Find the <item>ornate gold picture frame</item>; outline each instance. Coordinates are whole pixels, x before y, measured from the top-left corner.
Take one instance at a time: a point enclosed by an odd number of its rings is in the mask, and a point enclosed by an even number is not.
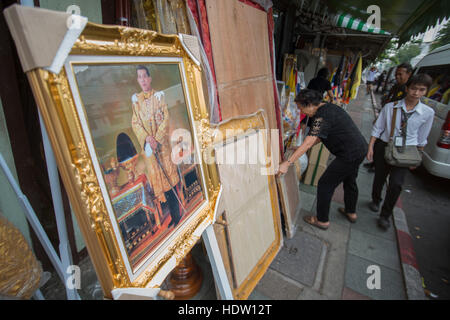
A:
[[[187,48],[179,36],[165,36],[152,31],[114,26],[105,26],[88,23],[71,50],[60,73],[55,74],[40,68],[27,72],[32,89],[52,144],[60,173],[93,263],[106,297],[111,297],[111,291],[116,288],[158,288],[169,273],[192,248],[206,228],[214,222],[216,205],[221,189],[216,166],[203,161],[203,154],[212,141],[208,136],[209,120],[203,93],[200,64]]]

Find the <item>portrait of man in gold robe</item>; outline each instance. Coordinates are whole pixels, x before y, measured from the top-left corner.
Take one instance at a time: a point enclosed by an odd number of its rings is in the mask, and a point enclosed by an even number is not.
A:
[[[179,174],[176,166],[171,159],[171,147],[169,137],[169,113],[167,105],[165,101],[165,96],[163,91],[155,91],[151,86],[152,78],[147,67],[143,66],[136,67],[137,77],[137,81],[143,91],[132,96],[132,129],[137,138],[141,147],[144,160],[146,167],[146,175],[157,201],[156,202],[161,212],[161,204],[167,202],[172,220],[168,226],[176,226],[181,218],[183,205],[182,201],[183,197]]]

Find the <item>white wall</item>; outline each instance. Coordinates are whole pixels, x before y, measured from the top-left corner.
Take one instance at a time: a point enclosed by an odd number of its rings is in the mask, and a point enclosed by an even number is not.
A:
[[[5,218],[16,226],[22,233],[32,248],[31,241],[28,225],[25,214],[17,198],[15,193],[2,170],[0,170],[0,212]],[[10,143],[8,131],[4,115],[2,103],[0,99],[0,151],[17,182],[17,175]]]

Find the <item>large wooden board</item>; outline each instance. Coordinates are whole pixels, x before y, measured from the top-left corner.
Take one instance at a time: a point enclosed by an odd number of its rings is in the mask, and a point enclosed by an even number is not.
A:
[[[261,111],[255,114],[226,121],[217,125],[218,132],[214,134],[213,148],[219,176],[222,186],[222,200],[218,206],[219,217],[214,228],[224,262],[233,292],[234,299],[247,299],[274,259],[281,247],[283,241],[275,177],[271,175],[266,175],[265,164],[269,156],[269,146],[267,136],[267,120],[265,114]],[[224,133],[230,129],[239,129],[243,131],[225,137]],[[256,162],[255,152],[264,156],[265,160],[260,158]],[[244,161],[229,161],[239,159]]]
[[[271,129],[277,128],[273,90],[273,77],[271,69],[267,19],[267,14],[263,11],[256,9],[237,0],[206,0],[207,9],[214,63],[216,74],[220,104],[223,120],[255,112],[262,108],[266,111]]]

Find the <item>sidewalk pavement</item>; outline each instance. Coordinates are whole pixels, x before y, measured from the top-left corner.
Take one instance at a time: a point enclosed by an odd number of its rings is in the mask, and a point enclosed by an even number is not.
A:
[[[371,198],[373,174],[361,165],[358,176],[359,197],[357,207],[358,221],[353,224],[338,212],[338,208],[344,206],[342,183],[336,190],[330,206],[330,227],[325,231],[312,226],[303,221],[303,215],[316,215],[316,187],[300,184],[302,207],[297,223],[297,232],[292,239],[285,239],[284,245],[274,261],[251,295],[249,299],[296,299],[301,300],[332,299],[356,300],[365,299],[390,300],[417,299],[425,299],[420,276],[418,269],[411,240],[400,198],[394,211],[393,222],[388,231],[383,231],[377,227],[378,213],[373,212],[368,208]],[[360,89],[358,97],[349,104],[347,110],[365,137],[369,141],[374,115],[370,96],[366,95],[364,90]],[[373,288],[375,275],[379,269],[380,281],[380,288]]]

